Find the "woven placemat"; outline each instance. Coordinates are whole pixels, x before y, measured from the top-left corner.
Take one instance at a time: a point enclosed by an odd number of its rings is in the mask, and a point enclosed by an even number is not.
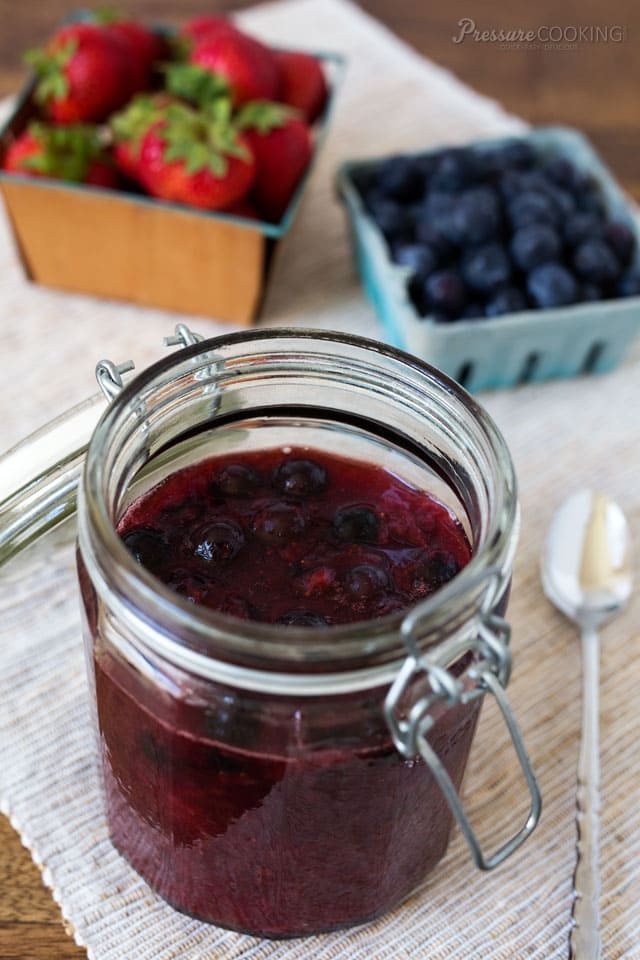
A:
[[[443,862],[408,903],[375,923],[349,931],[304,940],[268,942],[204,925],[174,912],[151,892],[110,845],[101,806],[92,747],[73,562],[72,527],[61,531],[0,572],[0,806],[20,832],[90,960],[302,960],[416,960],[559,958],[567,956],[574,846],[575,768],[580,726],[579,647],[573,630],[543,598],[537,569],[543,534],[557,501],[572,487],[593,483],[621,501],[637,534],[640,516],[640,445],[635,443],[640,359],[636,352],[616,373],[485,395],[482,399],[506,435],[520,478],[523,523],[509,614],[514,630],[514,674],[509,689],[544,795],[544,817],[529,844],[493,874],[476,873],[457,833]],[[269,41],[345,52],[350,62],[332,130],[296,225],[280,249],[265,309],[264,324],[331,328],[381,337],[381,331],[361,295],[349,252],[343,213],[333,197],[332,174],[341,159],[517,131],[522,124],[436,66],[424,61],[359,10],[341,0],[288,0],[245,12],[243,22]],[[94,390],[92,369],[98,357],[134,358],[139,367],[161,355],[161,339],[183,317],[39,288],[25,282],[5,221],[0,219],[0,347],[4,361],[0,449]],[[640,751],[640,717],[635,696],[640,680],[640,607],[635,599],[626,614],[605,628],[602,664],[602,893],[604,957],[640,960]],[[489,845],[525,814],[517,762],[494,710],[484,710],[466,783],[466,801],[479,832]],[[198,317],[189,323],[208,336],[228,328]]]

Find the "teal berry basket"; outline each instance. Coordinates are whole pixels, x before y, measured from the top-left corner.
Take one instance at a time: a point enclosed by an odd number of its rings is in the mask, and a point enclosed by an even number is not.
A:
[[[364,288],[392,344],[431,363],[473,392],[590,373],[602,373],[615,368],[640,330],[640,296],[622,297],[547,309],[532,308],[500,316],[443,323],[419,315],[407,292],[411,269],[392,262],[385,237],[366,210],[356,183],[358,176],[375,168],[386,157],[343,163],[337,174],[338,192],[348,212],[356,261]],[[481,141],[469,145],[475,150],[493,149],[518,139],[530,144],[543,160],[559,157],[568,159],[598,186],[607,218],[625,221],[636,237],[634,264],[639,264],[640,231],[637,217],[625,195],[585,137],[577,131],[559,126],[535,129],[523,137]],[[435,154],[443,147],[419,153],[420,157]]]

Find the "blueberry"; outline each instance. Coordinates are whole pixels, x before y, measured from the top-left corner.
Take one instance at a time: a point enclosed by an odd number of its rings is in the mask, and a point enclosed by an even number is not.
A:
[[[605,295],[601,287],[595,283],[585,282],[580,286],[580,302],[595,302],[605,299]]]
[[[275,503],[264,508],[258,513],[253,522],[253,531],[258,538],[267,543],[276,544],[295,539],[304,531],[306,524],[305,517],[299,507],[285,503]]]
[[[585,188],[577,197],[578,209],[584,212],[591,213],[601,221],[604,219],[605,211],[601,196],[593,184],[586,182]]]
[[[570,216],[564,224],[563,232],[565,241],[571,248],[579,245],[585,240],[600,236],[602,228],[600,220],[592,214],[582,211],[578,211]]]
[[[434,312],[442,313],[450,317],[458,316],[463,308],[466,300],[466,293],[464,284],[458,273],[453,270],[443,270],[432,274],[425,279],[424,286],[427,302]]]
[[[421,173],[424,179],[425,184],[427,185],[439,162],[439,155],[432,153],[425,154],[412,157],[412,159],[415,166]]]
[[[485,315],[488,317],[500,316],[508,313],[521,311],[527,308],[526,298],[520,290],[512,285],[498,290],[490,300],[486,303],[485,310]]]
[[[621,273],[621,266],[608,245],[603,240],[594,239],[583,242],[575,251],[573,261],[576,271],[581,277],[597,283],[609,283],[615,281]]]
[[[545,187],[544,193],[552,202],[561,218],[569,216],[576,211],[577,207],[576,199],[570,192],[554,184],[550,184]]]
[[[450,192],[457,192],[475,181],[477,174],[477,169],[470,151],[464,148],[453,148],[440,153],[429,183],[433,188]]]
[[[285,495],[293,497],[305,497],[320,493],[325,490],[328,482],[327,470],[313,460],[297,459],[286,461],[280,464],[274,472],[272,481],[275,488]]]
[[[377,192],[367,198],[368,209],[375,223],[387,239],[409,238],[413,231],[413,221],[407,211],[393,201],[385,198]]]
[[[500,170],[514,169],[517,170],[527,170],[531,168],[535,165],[537,158],[534,148],[526,141],[514,139],[495,149],[494,154],[494,161]]]
[[[640,296],[640,267],[632,267],[625,272],[620,279],[617,286],[618,295],[622,297]]]
[[[346,586],[350,594],[357,599],[371,599],[386,591],[391,584],[385,570],[370,564],[360,564],[350,571],[346,579]]]
[[[197,532],[197,541],[194,552],[197,556],[208,562],[229,562],[237,555],[244,545],[245,539],[242,529],[238,524],[230,520],[218,520],[208,523]]]
[[[310,627],[315,628],[328,626],[327,620],[320,614],[313,611],[305,610],[293,610],[285,613],[278,619],[277,623],[285,626],[304,627]]]
[[[513,260],[519,268],[526,272],[543,263],[556,260],[561,250],[561,242],[555,230],[543,223],[533,223],[516,231],[511,239],[510,249]]]
[[[426,275],[434,271],[437,265],[438,258],[432,247],[422,244],[401,244],[392,249],[392,259],[398,264],[409,268],[415,272],[419,272]]]
[[[414,587],[423,592],[425,587],[430,592],[449,581],[459,572],[460,568],[455,556],[447,551],[438,550],[433,553],[424,555],[415,569],[414,580]]]
[[[378,187],[387,196],[400,203],[405,204],[418,200],[424,192],[425,182],[424,174],[418,165],[410,157],[396,156],[384,160],[378,170]]]
[[[484,307],[479,303],[473,302],[466,305],[460,315],[461,320],[462,319],[472,320],[481,318],[485,316],[485,312]]]
[[[509,280],[511,273],[511,265],[508,257],[502,245],[495,243],[478,248],[467,255],[464,259],[462,265],[462,271],[465,282],[472,288],[483,293],[489,293],[506,284]]]
[[[508,212],[512,226],[516,230],[534,223],[541,223],[555,225],[558,218],[553,202],[545,193],[529,191],[513,198],[509,203]]]
[[[232,463],[224,467],[216,476],[213,487],[214,492],[218,492],[227,497],[246,497],[254,493],[260,484],[260,478],[254,469],[242,463]]]
[[[352,179],[354,184],[362,197],[364,198],[376,188],[378,179],[378,172],[376,167],[371,166],[358,171],[352,174]]]
[[[507,169],[501,176],[498,184],[498,188],[503,199],[507,202],[513,199],[528,189],[528,182],[526,174],[518,170]]]
[[[572,162],[563,157],[558,157],[548,160],[543,167],[543,172],[546,177],[555,184],[564,189],[573,190],[582,182],[582,175],[577,169]]]
[[[493,189],[487,186],[483,186],[470,189],[461,194],[452,213],[452,221],[455,232],[455,242],[461,246],[480,244],[489,240],[496,236],[500,230],[501,224],[501,213],[499,200],[497,195]]]
[[[439,262],[448,258],[453,252],[453,246],[444,233],[438,229],[438,215],[432,220],[427,208],[423,207],[415,222],[415,238],[417,242],[428,247],[433,251]],[[447,217],[450,210],[450,200],[447,207]]]
[[[566,268],[556,263],[546,263],[532,270],[527,277],[527,287],[529,294],[537,307],[542,308],[548,308],[570,304],[578,301],[579,291],[578,286],[574,277]]]
[[[450,212],[454,199],[451,193],[437,189],[431,189],[425,196],[422,208],[426,217],[431,217],[435,218],[439,216]]]
[[[195,603],[201,603],[209,587],[209,581],[202,577],[182,569],[175,569],[166,583],[169,588],[185,598],[188,602]]]
[[[621,221],[611,221],[602,228],[602,235],[604,239],[611,248],[615,254],[620,263],[624,265],[628,264],[633,254],[635,247],[635,235],[629,226],[625,223]]]
[[[353,505],[338,509],[333,520],[333,529],[339,540],[347,542],[376,542],[379,528],[379,521],[374,511],[366,506]]]
[[[139,527],[130,530],[123,535],[122,539],[124,544],[137,562],[154,574],[158,572],[167,560],[169,551],[167,542],[163,534],[157,530],[145,527]]]

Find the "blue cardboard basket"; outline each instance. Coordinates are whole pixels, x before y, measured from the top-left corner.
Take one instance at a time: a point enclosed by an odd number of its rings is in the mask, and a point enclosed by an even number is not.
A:
[[[346,206],[350,220],[355,254],[362,282],[391,343],[422,358],[460,382],[470,391],[509,387],[522,383],[613,370],[640,329],[640,297],[618,298],[551,309],[531,309],[494,318],[437,323],[432,318],[419,316],[406,291],[411,269],[392,263],[384,236],[368,214],[354,182],[354,176],[379,164],[382,158],[344,163],[337,173],[338,190]],[[522,139],[530,142],[543,157],[565,156],[598,183],[608,216],[627,222],[636,236],[636,263],[640,246],[640,228],[622,191],[584,136],[568,127],[537,128]],[[510,138],[480,142],[482,146],[493,147],[514,140]],[[442,147],[421,154],[437,153]]]

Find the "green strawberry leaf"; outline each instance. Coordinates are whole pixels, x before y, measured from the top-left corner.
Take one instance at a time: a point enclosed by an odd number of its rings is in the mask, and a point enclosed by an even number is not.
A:
[[[276,128],[284,127],[289,120],[300,117],[300,113],[291,107],[275,102],[263,100],[256,100],[244,104],[237,114],[235,122],[238,129],[242,130],[247,129],[255,130],[259,133],[265,134]]]
[[[34,98],[38,104],[45,105],[51,100],[63,99],[69,92],[69,83],[64,72],[64,68],[76,51],[79,43],[74,39],[70,39],[53,53],[41,48],[32,49],[26,52],[24,58],[26,63],[31,66],[40,78],[34,93]]]
[[[124,109],[112,115],[109,121],[109,127],[116,142],[128,141],[134,145],[138,144],[152,124],[163,116],[165,109],[159,104],[154,96],[147,94],[141,94],[134,97]]]
[[[33,155],[24,161],[24,167],[44,174],[76,182],[82,182],[85,178],[89,165],[101,152],[100,130],[95,126],[82,124],[58,126],[35,122],[28,127],[29,134],[40,144],[41,154]]]
[[[202,106],[209,103],[219,97],[229,95],[229,83],[222,77],[193,64],[185,63],[172,63],[163,67],[166,78],[166,87],[169,92],[197,106]]]
[[[58,101],[63,99],[67,96],[69,89],[69,82],[62,72],[53,71],[43,75],[36,87],[34,94],[34,98],[38,104],[45,105],[51,101]]]
[[[207,169],[217,178],[223,179],[228,173],[230,155],[238,157],[251,162],[251,154],[243,143],[238,140],[237,129],[229,122],[224,122],[223,117],[230,115],[230,109],[220,108],[216,120],[212,122],[209,111],[198,112],[184,105],[174,104],[167,109],[162,129],[162,136],[165,141],[164,159],[168,163],[179,161],[184,163],[186,173],[192,175]]]
[[[169,49],[169,54],[172,61],[186,61],[192,51],[194,44],[193,40],[189,37],[177,34],[173,34],[165,39]]]

